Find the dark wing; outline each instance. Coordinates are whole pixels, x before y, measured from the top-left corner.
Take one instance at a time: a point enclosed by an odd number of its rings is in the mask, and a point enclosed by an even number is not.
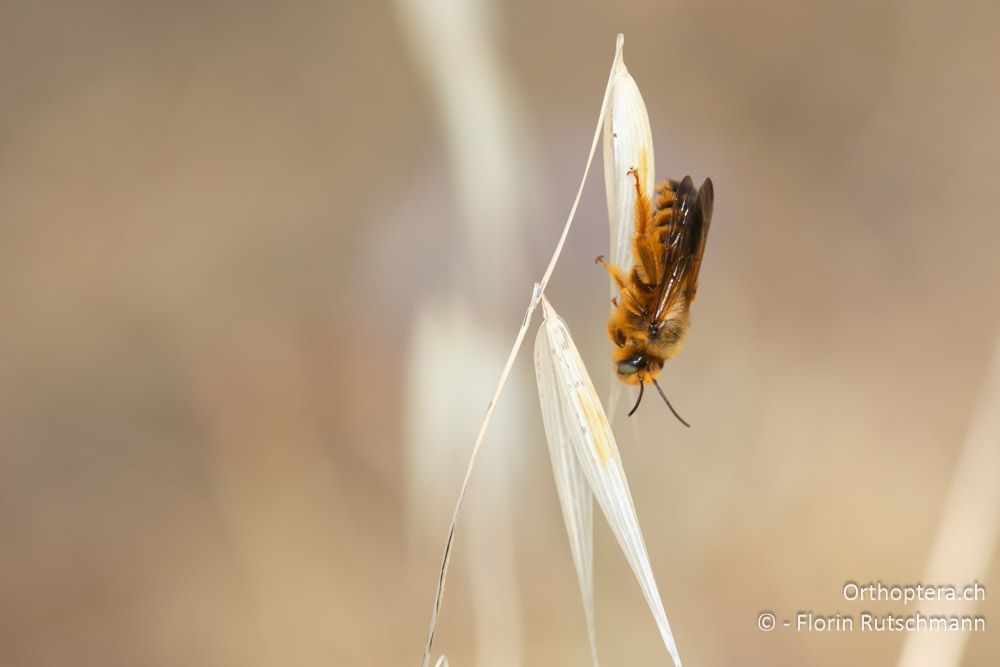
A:
[[[664,239],[664,267],[652,323],[660,322],[682,296],[690,303],[695,298],[700,267],[713,210],[714,192],[711,180],[707,178],[699,190],[695,188],[691,177],[687,176],[674,188],[675,196],[667,234]]]
[[[693,236],[694,240],[691,264],[689,271],[689,280],[687,288],[687,297],[692,303],[695,299],[698,285],[700,269],[713,212],[714,202],[714,189],[711,179],[706,179],[698,191],[696,207],[700,212],[701,220]]]

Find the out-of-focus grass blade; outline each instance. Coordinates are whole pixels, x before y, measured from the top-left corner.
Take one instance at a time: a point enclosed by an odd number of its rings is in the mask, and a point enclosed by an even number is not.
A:
[[[998,338],[990,370],[971,421],[961,453],[952,476],[951,488],[943,508],[923,581],[964,582],[985,580],[996,561],[995,555],[1000,538],[1000,338]],[[975,632],[907,632],[897,667],[956,667],[962,663],[967,643]],[[938,599],[922,602],[921,613],[946,615],[972,615],[979,601],[975,600],[952,600]]]
[[[542,298],[543,318],[536,349],[536,372],[546,432],[551,449],[564,450],[572,448],[576,461],[608,522],[639,583],[665,645],[676,667],[680,667],[681,662],[655,581],[614,436],[592,383],[567,327],[548,302]],[[572,506],[568,512],[564,500],[564,517],[577,511]],[[552,443],[553,433],[560,439]],[[576,539],[571,532],[571,543]]]
[[[504,362],[505,351],[502,336],[473,315],[470,305],[460,298],[428,298],[417,305],[404,383],[407,398],[404,425],[408,546],[412,565],[423,568],[440,545],[431,521],[449,508],[453,488],[441,482],[461,474],[464,463],[457,457],[455,447],[478,426],[482,397],[490,391],[493,371]],[[522,619],[512,527],[511,479],[518,464],[516,448],[500,448],[491,455],[490,467],[479,474],[477,492],[466,509],[469,522],[462,547],[468,550],[468,565],[463,573],[470,581],[470,613],[480,665],[518,666],[522,660]],[[500,417],[491,436],[505,442],[523,442],[528,437],[524,420],[515,416],[531,407],[524,392],[527,378],[514,376],[511,381],[515,386],[508,399],[511,412]],[[467,373],[460,382],[440,372],[442,358]]]

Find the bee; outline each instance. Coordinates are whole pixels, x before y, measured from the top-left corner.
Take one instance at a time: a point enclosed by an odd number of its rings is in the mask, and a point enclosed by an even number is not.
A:
[[[630,385],[639,385],[639,397],[628,415],[633,415],[642,400],[645,384],[653,384],[675,417],[685,425],[690,426],[673,408],[657,381],[665,362],[678,354],[684,343],[690,323],[690,308],[696,297],[698,277],[713,209],[713,184],[708,178],[696,189],[690,175],[679,181],[661,181],[656,187],[655,206],[643,189],[638,171],[633,168],[628,173],[634,178],[637,195],[632,246],[634,265],[629,273],[599,257],[595,261],[604,266],[619,289],[619,296],[612,299],[614,309],[608,323],[608,334],[614,346],[612,356],[619,380]]]

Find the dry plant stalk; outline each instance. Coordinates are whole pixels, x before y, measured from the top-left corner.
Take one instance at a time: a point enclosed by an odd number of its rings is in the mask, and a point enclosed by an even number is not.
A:
[[[622,62],[623,35],[618,35],[613,63],[583,176],[558,242],[540,282],[536,284],[523,319],[476,438],[447,533],[422,666],[429,666],[434,636],[439,616],[457,523],[475,461],[537,306],[542,302],[545,316],[536,341],[535,361],[541,407],[558,491],[582,594],[594,664],[598,665],[594,625],[592,573],[593,569],[592,500],[595,496],[640,584],[665,645],[676,667],[681,663],[651,569],[628,486],[610,425],[567,327],[544,298],[544,291],[560,256],[577,209],[601,133],[605,128],[605,155],[613,256],[622,261],[621,249],[629,244],[613,240],[630,231],[634,201],[618,187],[613,193],[607,165],[611,147],[613,170],[630,161],[624,173],[633,168],[642,169],[644,178],[652,178],[652,144],[644,105],[632,80]],[[616,117],[627,130],[608,130]]]

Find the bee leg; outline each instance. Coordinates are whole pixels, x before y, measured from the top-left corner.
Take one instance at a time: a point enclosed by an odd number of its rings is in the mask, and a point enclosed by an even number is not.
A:
[[[595,263],[604,267],[618,286],[620,290],[624,290],[626,288],[627,282],[623,273],[616,265],[608,263],[603,256],[599,256],[595,259]]]
[[[643,196],[642,188],[640,182],[640,176],[638,170],[634,167],[629,169],[628,174],[632,176],[635,182],[635,189],[638,197],[641,199]]]
[[[637,197],[635,205],[633,247],[633,256],[637,261],[637,266],[641,266],[641,282],[645,284],[652,283],[659,274],[656,257],[663,252],[655,238],[655,225],[660,224],[658,219],[654,214],[650,200],[646,195],[640,180],[640,175],[637,169],[633,168],[627,173],[633,177]]]

